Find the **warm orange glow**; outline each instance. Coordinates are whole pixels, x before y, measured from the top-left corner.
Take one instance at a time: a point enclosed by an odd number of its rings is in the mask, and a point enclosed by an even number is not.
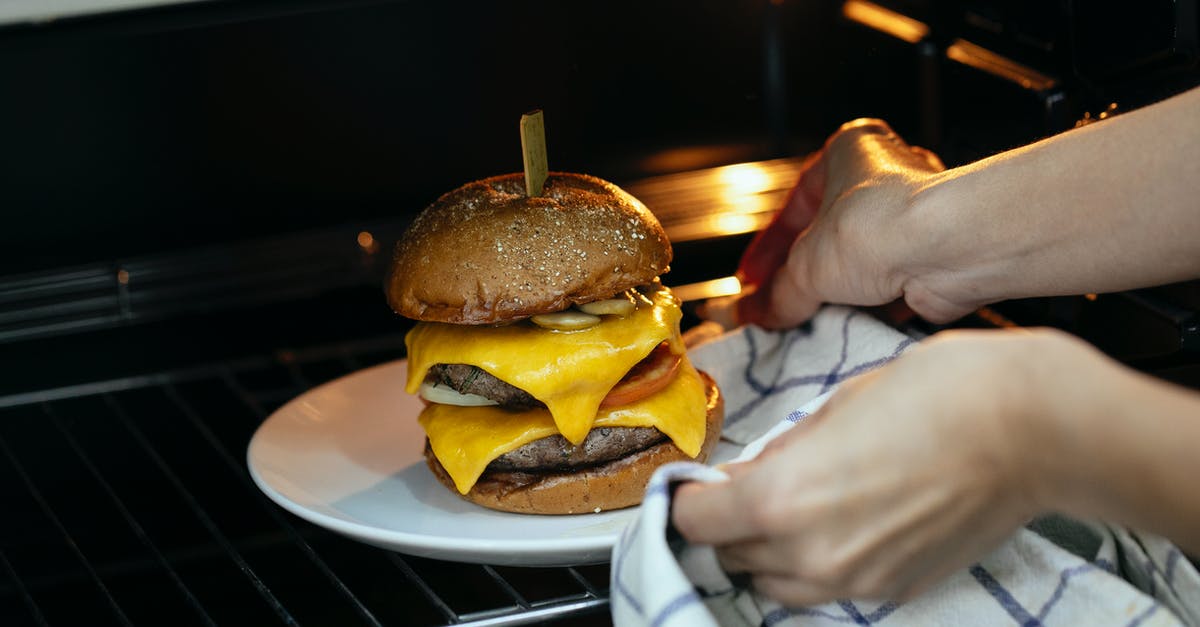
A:
[[[993,309],[989,307],[982,307],[975,312],[978,317],[1000,328],[1018,328],[1017,324]]]
[[[848,0],[843,4],[842,11],[846,18],[910,43],[918,43],[929,35],[929,27],[924,23],[871,2],[864,0]]]
[[[117,272],[117,280],[119,284],[124,285],[128,285],[130,278],[130,273],[126,270],[122,269]]]
[[[717,216],[716,224],[722,231],[730,233],[744,232],[743,228],[748,223],[744,218],[749,214],[772,210],[775,207],[763,207],[766,200],[764,194],[773,190],[773,182],[770,174],[762,165],[751,163],[742,163],[723,167],[716,170],[716,177],[719,181],[717,188],[720,200],[728,207],[726,214]]]
[[[718,170],[718,177],[725,188],[722,193],[727,197],[732,196],[741,196],[760,193],[770,189],[771,178],[764,168],[756,164],[750,163],[744,163],[723,167]]]
[[[680,242],[752,232],[765,227],[786,200],[787,193],[796,183],[800,159],[780,159],[753,163],[739,163],[697,171],[663,176],[631,187],[629,191],[658,213],[672,242]]]
[[[366,231],[363,231],[357,234],[357,242],[360,247],[364,249],[369,249],[373,247],[374,241],[372,234]]]
[[[1093,293],[1089,293],[1084,295],[1086,300],[1090,301],[1094,301],[1093,302],[1097,300],[1097,294]]]
[[[1057,85],[1057,80],[1003,56],[965,40],[957,39],[946,49],[946,54],[949,59],[1013,82],[1024,88],[1039,91],[1051,89]]]
[[[740,281],[733,275],[707,281],[671,287],[672,292],[682,301],[693,301],[739,294],[741,290]]]
[[[713,226],[715,231],[723,235],[730,235],[750,232],[756,230],[762,226],[762,221],[758,215],[752,214],[726,214],[713,217],[711,226]]]

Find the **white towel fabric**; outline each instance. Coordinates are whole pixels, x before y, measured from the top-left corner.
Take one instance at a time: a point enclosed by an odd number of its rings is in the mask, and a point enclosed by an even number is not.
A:
[[[991,555],[906,604],[846,599],[817,607],[788,608],[755,593],[741,581],[732,581],[719,567],[712,548],[668,541],[670,484],[679,481],[721,481],[727,477],[720,470],[693,463],[674,463],[660,469],[651,480],[638,519],[625,530],[613,551],[611,574],[612,615],[616,625],[667,627],[881,624],[887,626],[918,625],[1200,625],[1200,576],[1185,556],[1167,540],[1099,523],[1085,523],[1058,517],[1043,518],[1018,531]],[[891,360],[914,342],[908,337],[857,310],[826,306],[807,327],[779,333],[744,327],[692,350],[694,361],[718,381],[726,397],[726,438],[747,445],[739,459],[753,458],[766,442],[816,410],[838,382]]]

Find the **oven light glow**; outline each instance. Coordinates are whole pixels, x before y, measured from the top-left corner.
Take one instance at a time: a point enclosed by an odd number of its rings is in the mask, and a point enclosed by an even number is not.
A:
[[[770,175],[758,164],[745,163],[724,167],[719,172],[720,181],[726,187],[721,192],[727,197],[738,197],[760,193],[770,189]]]
[[[751,232],[761,227],[760,222],[762,221],[758,216],[749,214],[725,214],[713,217],[713,222],[714,230],[723,234],[735,234]]]
[[[871,2],[864,0],[848,0],[843,4],[842,13],[846,18],[910,43],[918,43],[929,35],[929,27],[924,23]]]
[[[379,250],[379,245],[371,233],[367,231],[360,231],[356,238],[357,243],[364,253],[373,254]]]
[[[946,57],[952,60],[1012,82],[1026,89],[1037,91],[1049,90],[1059,84],[1056,79],[971,42],[957,38],[946,50]]]
[[[734,275],[720,278],[701,282],[671,287],[672,292],[681,300],[687,302],[735,295],[741,293],[741,283]]]

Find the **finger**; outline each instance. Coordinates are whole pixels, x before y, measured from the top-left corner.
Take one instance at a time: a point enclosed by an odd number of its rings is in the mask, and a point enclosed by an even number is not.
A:
[[[822,150],[809,155],[801,166],[798,183],[791,189],[786,200],[769,225],[754,238],[740,260],[737,275],[744,286],[760,285],[768,281],[786,259],[792,242],[812,221],[821,205],[825,186],[826,169]]]
[[[762,285],[768,282],[777,269],[786,261],[789,249],[802,230],[785,224],[781,219],[785,212],[781,211],[773,222],[755,236],[741,258],[736,275],[744,287]]]
[[[709,299],[699,304],[696,309],[697,316],[706,321],[714,323],[723,330],[729,330],[737,327],[739,323],[736,312],[736,304],[740,296],[723,296]]]
[[[820,295],[812,287],[810,269],[804,259],[807,255],[808,242],[801,240],[794,245],[786,262],[776,273],[767,288],[757,290],[748,297],[739,301],[737,309],[739,322],[756,324],[770,329],[782,329],[795,327],[813,316],[823,301]]]
[[[909,147],[913,153],[925,160],[931,170],[939,172],[946,168],[940,158],[933,152],[925,148],[917,146]]]
[[[688,541],[697,544],[723,544],[751,539],[760,535],[751,517],[746,514],[752,502],[744,485],[744,477],[718,483],[690,483],[682,486],[676,491],[671,514],[673,524]]]
[[[813,606],[822,604],[848,596],[839,588],[832,587],[792,577],[773,575],[762,575],[753,577],[753,585],[759,593],[790,607]]]
[[[800,570],[796,561],[790,557],[796,553],[783,541],[759,540],[752,540],[722,546],[717,549],[716,554],[719,562],[724,570],[729,573],[750,573],[757,576],[768,575],[783,577],[795,577]]]

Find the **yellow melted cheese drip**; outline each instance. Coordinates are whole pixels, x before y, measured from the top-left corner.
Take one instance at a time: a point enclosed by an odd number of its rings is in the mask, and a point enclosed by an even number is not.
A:
[[[520,412],[512,412],[492,406],[466,407],[431,404],[419,415],[419,422],[428,436],[432,450],[463,495],[469,492],[487,466],[498,457],[530,442],[556,434],[558,430],[549,412],[541,408]],[[667,387],[654,395],[628,405],[601,411],[594,421],[595,427],[655,427],[671,439],[685,454],[694,457],[700,452],[706,433],[707,398],[704,384],[695,369],[684,357],[677,375]]]
[[[581,443],[591,428],[602,400],[627,372],[664,340],[671,341],[672,352],[683,354],[684,350],[679,331],[681,313],[678,302],[667,288],[661,288],[647,298],[640,295],[635,311],[624,318],[606,317],[600,324],[584,330],[564,332],[545,329],[526,322],[498,327],[476,327],[426,322],[419,323],[407,334],[408,364],[407,392],[415,395],[431,366],[439,363],[475,365],[499,379],[525,391],[546,405],[560,433],[573,444]]]

